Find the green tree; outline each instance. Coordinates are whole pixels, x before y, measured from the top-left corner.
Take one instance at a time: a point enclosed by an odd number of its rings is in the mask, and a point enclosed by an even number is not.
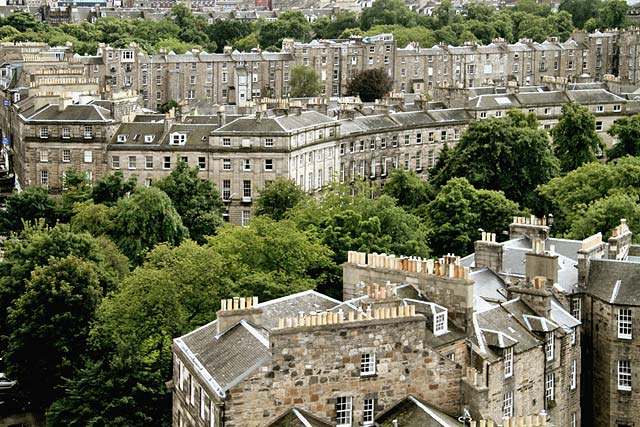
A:
[[[288,212],[307,197],[305,192],[291,180],[284,178],[278,178],[269,185],[260,191],[256,203],[256,214],[270,217],[275,220],[279,220],[284,219]]]
[[[625,27],[627,23],[627,17],[630,6],[625,0],[606,0],[603,4],[599,15],[603,28],[609,28],[611,29],[616,28],[621,29]]]
[[[566,104],[562,106],[562,113],[557,125],[553,128],[552,132],[554,152],[560,163],[560,169],[564,172],[568,172],[577,168],[585,164],[596,160],[596,153],[604,147],[603,143],[595,130],[595,117],[587,108],[575,103],[570,104]]]
[[[376,25],[366,32],[366,35],[371,35],[371,36],[383,33],[392,33],[398,45],[404,47],[411,43],[417,43],[421,46],[428,47],[432,46],[436,44],[435,34],[432,30],[419,26],[407,28],[400,25]]]
[[[419,178],[414,171],[409,171],[399,168],[393,170],[386,181],[382,190],[382,194],[387,195],[393,198],[397,201],[398,205],[406,208],[415,209],[419,208],[421,205],[429,203],[433,197],[433,190],[427,182]]]
[[[559,6],[559,10],[568,12],[572,16],[574,26],[581,29],[585,28],[585,24],[588,20],[598,16],[598,13],[601,7],[601,0],[562,0]]]
[[[161,180],[157,181],[156,186],[169,196],[175,209],[182,219],[183,224],[189,231],[190,237],[202,243],[207,235],[213,235],[222,224],[223,205],[219,193],[212,182],[198,176],[198,167],[190,168],[186,162],[179,162],[170,175]]]
[[[453,253],[463,256],[473,252],[473,242],[479,238],[479,228],[498,233],[508,228],[513,216],[520,212],[518,204],[506,198],[503,192],[487,190],[477,190],[464,178],[453,178],[442,188],[435,198],[426,208],[426,219],[430,225],[429,242],[434,253],[439,254]]]
[[[352,96],[359,96],[363,102],[372,102],[378,99],[382,99],[384,95],[392,90],[393,86],[393,81],[383,68],[377,68],[373,69],[360,70],[347,82],[347,93]]]
[[[236,279],[237,291],[260,297],[260,299],[272,299],[296,292],[315,288],[326,281],[327,270],[331,271],[336,268],[331,258],[333,254],[331,250],[322,244],[313,234],[298,230],[293,222],[289,220],[275,221],[266,217],[255,217],[249,227],[240,227],[228,226],[220,230],[219,234],[209,240],[208,245],[237,269],[232,275]]]
[[[177,101],[172,99],[172,100],[162,104],[160,107],[160,112],[165,114],[170,112],[173,108],[175,112],[179,110],[179,105]]]
[[[376,25],[398,25],[406,27],[411,27],[416,25],[416,14],[410,10],[406,4],[399,0],[374,0],[372,6],[363,10],[360,16],[360,28],[366,31]]]
[[[180,217],[166,194],[156,187],[139,187],[132,193],[131,197],[120,199],[115,206],[113,221],[112,237],[122,252],[134,263],[140,264],[144,257],[145,253],[159,243],[166,242],[173,244],[178,244],[184,239],[188,237],[188,231],[184,226]]]
[[[41,218],[45,220],[48,225],[54,225],[57,219],[55,200],[49,195],[47,190],[42,187],[35,186],[29,187],[22,191],[12,193],[6,200],[6,210],[0,210],[0,228],[2,233],[8,233],[12,231],[19,231],[23,229],[23,222],[34,221]]]
[[[72,169],[65,172],[61,202],[58,211],[58,215],[61,220],[65,222],[69,221],[73,215],[74,204],[84,202],[90,199],[92,190],[89,180],[86,173]]]
[[[66,395],[51,406],[46,422],[52,426],[94,426],[123,427],[137,425],[170,425],[171,394],[165,383],[172,373],[172,339],[214,319],[221,299],[231,296],[232,283],[229,273],[236,271],[235,267],[209,246],[201,246],[192,241],[187,241],[177,247],[161,244],[151,251],[145,264],[128,277],[118,291],[105,299],[101,304],[91,331],[91,357],[85,364],[65,385]]]
[[[320,79],[316,72],[313,68],[305,66],[293,66],[291,69],[290,83],[291,87],[290,97],[313,97],[319,95],[322,89]]]
[[[589,204],[584,213],[575,219],[571,226],[570,230],[565,236],[572,239],[583,239],[592,235],[601,231],[606,240],[611,236],[611,232],[620,222],[620,218],[625,218],[632,230],[640,228],[640,198],[638,194],[629,193],[625,190],[618,189],[613,191],[605,197],[596,200]],[[634,234],[634,242],[639,240]]]
[[[333,18],[323,17],[312,23],[312,28],[315,33],[316,38],[323,39],[334,39],[339,38],[344,31],[351,28],[357,28],[359,25],[358,17],[354,12],[345,10],[338,10]]]
[[[436,186],[441,186],[454,177],[466,177],[472,185],[478,188],[503,191],[508,198],[526,207],[534,207],[538,204],[534,189],[539,185],[547,182],[558,173],[558,161],[553,154],[548,136],[544,130],[539,129],[537,120],[533,114],[525,115],[522,111],[511,110],[506,118],[484,120],[472,122],[455,148],[451,149],[445,163],[440,163],[440,167],[434,170],[435,175],[433,181]]]
[[[65,258],[51,259],[46,266],[36,268],[25,285],[25,290],[8,310],[8,327],[10,331],[5,352],[7,366],[10,374],[20,382],[22,391],[30,401],[33,409],[42,411],[63,393],[60,388],[63,378],[70,377],[85,353],[89,326],[94,317],[95,310],[103,294],[95,264],[69,255]]]
[[[546,184],[540,186],[537,191],[548,206],[547,211],[552,212],[555,218],[554,228],[555,234],[562,235],[570,231],[573,224],[577,222],[584,216],[587,209],[594,202],[606,197],[611,193],[619,190],[632,196],[638,194],[638,182],[640,182],[640,159],[636,157],[624,157],[607,164],[595,163],[588,163],[564,176],[555,178]]]
[[[108,175],[97,181],[96,185],[92,188],[91,197],[96,204],[114,205],[118,200],[134,190],[136,186],[136,179],[133,177],[125,180],[124,176],[121,171],[117,171],[112,175]]]
[[[640,114],[636,114],[630,117],[623,117],[617,120],[606,132],[617,140],[611,148],[606,153],[609,161],[615,159],[628,155],[635,156],[640,156]]]
[[[209,25],[206,30],[209,39],[216,43],[218,53],[222,53],[224,47],[233,45],[235,41],[239,40],[252,34],[254,30],[252,23],[241,20],[234,20],[220,19]]]

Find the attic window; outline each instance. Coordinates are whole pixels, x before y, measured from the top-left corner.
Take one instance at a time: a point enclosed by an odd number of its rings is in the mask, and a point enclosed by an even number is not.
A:
[[[186,139],[187,135],[184,133],[173,133],[172,135],[171,133],[170,145],[185,145],[186,143]]]
[[[127,135],[118,135],[117,138],[117,142],[126,142],[127,140]]]
[[[439,336],[445,334],[447,331],[447,311],[442,311],[433,315],[433,331],[434,335]]]
[[[154,135],[145,135],[144,137],[144,141],[145,143],[149,143],[153,142],[154,138]]]

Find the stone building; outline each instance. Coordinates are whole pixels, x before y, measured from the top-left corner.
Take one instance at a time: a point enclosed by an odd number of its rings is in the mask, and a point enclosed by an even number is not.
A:
[[[575,310],[581,313],[585,327],[583,331],[583,351],[584,369],[591,374],[584,377],[584,417],[593,420],[593,425],[619,427],[636,425],[640,411],[640,397],[638,393],[637,381],[640,358],[637,345],[640,305],[637,286],[640,269],[638,258],[640,247],[631,244],[633,234],[623,219],[606,242],[601,235],[594,236],[581,250],[581,280]]]
[[[238,299],[223,301],[217,320],[189,334],[174,340],[174,369],[173,426],[243,426],[288,425],[279,422],[288,417],[305,420],[302,425],[372,425],[378,415],[390,410],[406,398],[425,406],[434,426],[452,426],[455,421],[445,414],[457,414],[460,406],[460,365],[436,352],[425,339],[426,316],[416,312],[416,306],[391,292],[378,290],[365,301],[342,303],[311,291],[259,304],[252,300]]]

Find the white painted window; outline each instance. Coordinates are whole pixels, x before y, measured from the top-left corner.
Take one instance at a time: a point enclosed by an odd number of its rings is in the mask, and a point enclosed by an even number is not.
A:
[[[366,427],[374,424],[374,419],[375,411],[374,413],[375,403],[375,399],[364,399],[363,416],[363,423]]]
[[[447,331],[447,311],[442,311],[444,312],[437,313],[433,315],[433,323],[434,321],[433,331],[434,335],[439,336],[445,334]]]
[[[274,145],[274,139],[272,138],[265,138],[265,144],[264,142],[265,147],[273,147]]]
[[[573,297],[571,301],[571,312],[572,316],[578,320],[581,320],[581,301],[580,297]]]
[[[144,141],[145,143],[149,143],[153,142],[155,136],[153,135],[145,135],[144,137]]]
[[[351,427],[352,423],[352,396],[342,396],[337,398],[336,405],[336,421],[337,427]]]
[[[554,359],[554,355],[555,337],[554,332],[549,332],[546,337],[545,348],[546,357],[548,361],[550,361]]]
[[[210,427],[215,427],[215,406],[212,400],[210,403]]]
[[[618,334],[618,338],[625,339],[632,339],[632,313],[631,309],[625,308],[618,308],[618,320],[617,324]]]
[[[549,402],[555,400],[555,377],[554,373],[548,373],[545,378],[545,402]]]
[[[222,138],[222,146],[226,147],[230,147],[231,145],[231,138]]]
[[[92,163],[92,151],[88,150],[85,150],[83,154],[83,159],[85,163]]]
[[[170,169],[171,169],[171,157],[169,156],[164,156],[163,159],[163,169],[167,170]]]
[[[603,131],[603,122],[601,121],[596,121],[596,131],[601,131],[599,132]]]
[[[49,153],[48,149],[43,149],[39,151],[40,157],[40,162],[46,163],[49,159]]]
[[[252,185],[250,180],[244,180],[243,183],[243,198],[251,198],[252,194]]]
[[[267,171],[272,171],[273,169],[273,159],[265,159],[264,162],[264,170]]]
[[[45,186],[45,187],[48,186],[48,179],[49,175],[47,170],[42,170],[40,173],[40,185]]]
[[[204,391],[202,387],[200,387],[200,405],[199,410],[200,418],[203,420],[205,420],[205,407],[206,409],[205,402],[205,395]]]
[[[223,170],[231,170],[232,168],[232,166],[231,159],[224,159],[222,160],[223,166]]]
[[[170,144],[173,145],[185,145],[186,143],[186,139],[187,135],[184,133],[174,133],[171,135],[171,139]]]
[[[62,137],[63,139],[67,139],[71,137],[71,132],[69,127],[63,127],[62,130]]]
[[[613,106],[613,111],[616,112],[620,112],[621,110],[621,105],[617,104]]]
[[[630,360],[618,360],[617,369],[618,386],[618,390],[630,391],[632,388],[632,381],[631,364]]]
[[[93,138],[93,127],[90,125],[86,125],[85,127],[84,125],[84,130],[83,135],[85,139],[89,139]]]
[[[577,360],[574,359],[572,362],[571,381],[571,390],[573,390],[576,388],[577,384]]]
[[[154,156],[145,156],[145,169],[153,169],[154,164],[153,157]]]
[[[570,427],[577,427],[577,413],[573,412],[571,415]]]
[[[46,139],[49,136],[48,131],[48,127],[46,126],[42,126],[44,127],[40,127],[40,138]]]
[[[376,356],[374,352],[369,353],[365,353],[361,354],[360,372],[361,376],[374,375],[376,372]]]
[[[597,105],[596,108],[596,112],[600,113],[604,111],[604,106],[602,105]]]
[[[195,405],[195,382],[193,376],[191,376],[190,381],[190,403],[192,406]]]
[[[231,197],[231,180],[223,180],[223,184],[222,199],[225,200],[229,200]]]
[[[514,412],[513,401],[513,391],[507,391],[507,392],[503,394],[503,417],[512,417]]]
[[[251,171],[251,160],[249,159],[243,159],[242,163],[244,172],[245,171]]]
[[[137,157],[138,156],[129,156],[128,159],[128,169],[132,170],[136,169]]]
[[[112,169],[120,169],[120,157],[118,156],[112,156]]]
[[[66,163],[71,161],[71,150],[67,149],[63,149],[62,152],[62,161]]]
[[[129,136],[125,134],[121,134],[117,136],[117,142],[122,143],[126,142],[128,137]]]
[[[513,347],[510,347],[504,350],[504,377],[507,378],[511,377],[513,374],[513,358],[514,354],[513,351]]]
[[[576,327],[573,327],[571,333],[571,345],[575,345],[576,343],[576,333],[577,335]]]
[[[182,392],[184,389],[184,367],[182,363],[178,358],[177,361],[178,369],[179,375],[178,373],[179,381],[179,388]]]
[[[250,210],[243,210],[242,212],[241,225],[243,226],[247,226],[249,223],[251,218],[251,214]]]

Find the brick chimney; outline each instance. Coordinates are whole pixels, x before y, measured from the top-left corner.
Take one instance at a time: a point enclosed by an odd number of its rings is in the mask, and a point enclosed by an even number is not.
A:
[[[609,246],[608,253],[608,259],[623,260],[628,256],[632,241],[632,233],[627,224],[625,219],[620,219],[620,225],[616,226],[612,231],[612,235],[608,241]]]
[[[502,270],[503,258],[503,244],[496,242],[496,233],[489,233],[482,231],[481,235],[481,239],[474,242],[475,256],[475,268],[482,268],[486,267],[497,273]]]
[[[544,249],[545,241],[538,239],[532,240],[532,251],[526,254],[525,267],[526,277],[529,282],[532,282],[535,277],[545,277],[549,283],[549,287],[558,282],[558,271],[559,267],[558,260],[558,255],[555,253],[553,244],[548,252]]]
[[[538,218],[533,215],[529,217],[514,217],[512,223],[509,227],[510,239],[515,239],[521,237],[526,237],[533,241],[534,239],[545,240],[549,237],[549,233],[550,227],[548,226],[546,217]]]
[[[221,308],[217,313],[217,332],[219,335],[242,320],[248,321],[257,326],[261,325],[262,315],[262,309],[257,307],[258,301],[258,297],[233,297],[235,298],[221,300]]]

